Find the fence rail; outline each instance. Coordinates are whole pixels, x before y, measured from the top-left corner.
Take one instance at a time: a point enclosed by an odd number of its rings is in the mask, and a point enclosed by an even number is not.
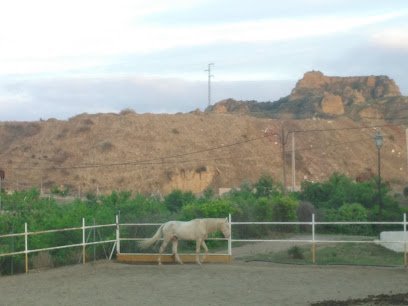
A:
[[[96,225],[85,225],[85,218],[82,219],[82,226],[76,227],[46,230],[36,231],[28,231],[28,225],[26,222],[24,232],[7,234],[0,235],[0,239],[4,238],[19,237],[24,237],[24,250],[5,253],[0,253],[0,258],[8,256],[25,255],[25,272],[27,273],[29,269],[28,264],[28,255],[34,253],[45,251],[56,250],[68,248],[82,247],[82,262],[85,263],[86,259],[86,247],[101,244],[113,243],[112,251],[110,253],[109,259],[111,259],[114,251],[119,254],[121,241],[140,241],[147,238],[133,237],[121,237],[120,230],[121,227],[139,226],[160,226],[162,223],[126,223],[120,224],[118,215],[115,223]],[[228,238],[209,238],[212,240],[219,240],[228,241],[228,255],[232,255],[232,243],[237,242],[291,242],[308,243],[312,244],[312,262],[316,263],[316,245],[320,243],[360,243],[364,244],[375,243],[375,240],[322,240],[316,239],[316,226],[323,225],[402,225],[404,234],[404,240],[388,241],[386,243],[399,243],[404,244],[404,264],[407,268],[408,263],[407,252],[408,248],[407,233],[407,223],[406,214],[403,214],[403,221],[377,222],[316,222],[313,214],[311,222],[233,222],[229,214],[229,220],[231,236]],[[240,239],[232,237],[232,227],[237,225],[310,225],[312,230],[311,235],[311,239]],[[28,244],[30,235],[31,236],[68,231],[82,231],[82,241],[74,244],[35,249],[30,249]],[[113,228],[115,231],[115,239],[111,239],[88,242],[86,238],[86,231],[98,228]]]
[[[5,253],[0,253],[0,258],[8,256],[25,255],[25,271],[27,274],[29,269],[28,260],[28,255],[32,253],[36,253],[46,251],[57,250],[69,248],[82,247],[82,262],[85,263],[86,257],[86,247],[94,245],[110,243],[114,243],[113,248],[116,246],[117,239],[111,239],[96,241],[88,242],[86,239],[86,230],[90,230],[100,228],[118,227],[118,224],[116,223],[97,225],[85,225],[85,217],[82,220],[82,226],[78,227],[65,228],[57,229],[34,231],[28,231],[28,225],[26,222],[24,225],[25,230],[21,233],[17,233],[7,234],[0,235],[0,239],[4,238],[19,237],[24,237],[24,250],[17,251]],[[48,247],[45,248],[29,249],[29,237],[34,236],[53,233],[67,232],[70,231],[82,231],[82,241],[78,243]],[[109,259],[111,259],[113,253],[112,251]]]

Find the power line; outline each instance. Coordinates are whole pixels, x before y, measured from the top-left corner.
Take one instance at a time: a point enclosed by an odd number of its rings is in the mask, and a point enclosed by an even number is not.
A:
[[[218,150],[227,148],[259,140],[265,138],[265,136],[249,139],[243,141],[235,142],[230,144],[213,147],[201,150],[178,154],[166,156],[150,159],[117,163],[95,164],[85,164],[76,166],[64,167],[60,167],[52,166],[43,168],[37,167],[17,167],[13,169],[23,170],[28,169],[38,169],[49,170],[56,169],[54,170],[71,169],[96,168],[105,167],[119,166],[134,165],[147,165],[152,163],[156,161],[163,161],[166,159],[178,158],[186,156]]]
[[[351,127],[339,128],[325,129],[321,129],[301,130],[296,130],[288,131],[288,133],[295,132],[295,133],[308,132],[320,132],[333,131],[352,130],[358,130],[369,129],[385,127],[394,127],[404,125],[402,124],[384,124],[382,125],[367,126],[359,127]]]
[[[40,167],[14,167],[14,169],[19,170],[29,170],[33,169],[42,170],[59,170],[80,169],[122,166],[131,165],[137,166],[140,165],[153,165],[170,163],[169,161],[165,161],[166,159],[179,158],[191,155],[213,151],[223,149],[230,147],[236,146],[255,141],[272,136],[270,135],[264,135],[260,137],[249,139],[243,141],[235,142],[230,144],[218,146],[200,150],[184,153],[160,157],[151,159],[131,161],[118,163],[85,164],[74,166],[70,166],[60,167],[56,166]],[[294,132],[298,133],[303,132],[326,132],[330,131],[353,130],[371,129],[373,128],[386,127],[399,126],[402,124],[386,124],[382,125],[379,125],[363,127],[352,127],[342,128],[322,129],[298,130],[289,131],[288,133]],[[318,149],[317,147],[313,148],[306,148],[296,149],[295,151],[307,150],[311,150]],[[338,145],[355,142],[362,141],[360,140],[356,140],[358,141],[344,142]],[[176,161],[172,163],[181,163],[184,161]],[[46,161],[48,160],[41,159],[41,161]],[[286,153],[291,151],[285,151]],[[273,135],[279,135],[277,134],[272,134]]]
[[[303,147],[295,149],[295,152],[304,151],[321,150],[330,147],[343,146],[341,145],[356,143],[372,141],[372,139],[371,138],[367,138],[365,139],[361,139],[350,141],[337,143],[335,144],[331,144],[323,146],[315,147]],[[289,153],[293,151],[286,150],[285,153]]]

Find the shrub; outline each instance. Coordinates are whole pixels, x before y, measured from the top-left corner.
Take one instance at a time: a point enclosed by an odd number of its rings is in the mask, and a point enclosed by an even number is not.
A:
[[[127,115],[136,114],[136,111],[131,108],[126,108],[122,110],[121,110],[119,114],[124,116]]]
[[[408,186],[406,186],[405,188],[404,186],[403,193],[404,197],[406,197],[407,199],[408,195]]]
[[[351,221],[367,221],[367,211],[361,204],[357,203],[353,203],[351,204],[345,204],[340,207],[339,212],[340,217],[342,220]]]
[[[184,205],[195,201],[196,198],[192,192],[182,192],[181,190],[175,189],[177,190],[174,190],[164,198],[164,203],[167,208],[170,212],[178,212]]]
[[[200,204],[192,203],[184,206],[181,211],[182,218],[186,220],[190,220],[196,218],[216,218],[227,217],[230,213],[233,214],[237,210],[232,203],[226,199],[216,199],[206,203]]]
[[[98,146],[100,151],[103,152],[107,152],[113,149],[114,147],[114,145],[109,141],[104,141],[98,144]]]
[[[294,246],[290,248],[289,248],[287,252],[290,258],[291,257],[293,259],[304,259],[304,255],[302,249],[298,246]]]
[[[59,187],[54,185],[51,189],[51,194],[55,195],[66,196],[69,194],[69,187],[65,186],[61,186]]]
[[[267,175],[263,175],[258,181],[255,185],[256,192],[255,193],[257,197],[267,197],[272,196],[272,195],[277,193],[272,177]]]
[[[283,196],[281,195],[274,198],[273,199],[273,220],[276,221],[295,221],[297,220],[297,216],[296,212],[299,204],[297,200],[288,196]]]
[[[313,204],[307,201],[301,201],[297,209],[297,217],[299,222],[310,222],[312,219],[312,215],[317,213],[317,212]],[[310,225],[302,225],[299,227],[303,230],[306,230],[311,229]]]

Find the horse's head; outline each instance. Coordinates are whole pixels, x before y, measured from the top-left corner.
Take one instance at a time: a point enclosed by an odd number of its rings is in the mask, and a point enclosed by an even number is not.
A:
[[[231,233],[230,232],[230,225],[228,221],[228,218],[225,218],[221,224],[220,229],[223,234],[225,238],[229,238]]]

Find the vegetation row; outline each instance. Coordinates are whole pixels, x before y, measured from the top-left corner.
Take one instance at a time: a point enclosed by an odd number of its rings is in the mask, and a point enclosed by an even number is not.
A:
[[[120,215],[120,223],[164,222],[170,220],[189,220],[194,218],[227,217],[231,213],[233,221],[301,221],[310,222],[314,213],[317,221],[402,221],[402,214],[408,210],[403,204],[406,195],[393,196],[384,183],[379,194],[376,181],[356,182],[341,174],[333,174],[326,182],[303,182],[300,192],[286,193],[270,176],[263,176],[254,184],[246,183],[222,196],[216,196],[212,189],[208,189],[199,197],[190,192],[175,190],[163,198],[154,196],[115,191],[108,195],[87,194],[85,199],[76,199],[69,203],[60,204],[54,197],[42,198],[37,188],[8,194],[1,191],[0,235],[24,232],[24,222],[28,223],[29,231],[75,227],[80,225],[83,217],[88,225],[114,223],[115,215]],[[78,231],[70,231],[61,233],[30,236],[29,249],[35,249],[77,243],[81,242],[82,233]],[[279,233],[310,231],[310,226],[250,226],[244,227],[238,226],[232,230],[234,237],[252,238]],[[376,235],[381,230],[394,228],[363,225],[345,226],[332,226],[321,226],[320,232],[359,235]],[[24,249],[24,237],[13,237],[0,239],[0,253],[6,253]],[[10,270],[19,271],[23,268],[23,258],[15,257],[0,257],[0,274],[8,274]],[[50,251],[54,265],[65,264],[70,261],[74,261],[80,250],[65,250]],[[151,235],[155,229],[145,230],[130,228],[124,234],[129,236],[140,235]],[[114,232],[110,229],[101,229],[97,234],[100,239],[114,238]],[[107,251],[99,246],[93,255],[102,258]]]

